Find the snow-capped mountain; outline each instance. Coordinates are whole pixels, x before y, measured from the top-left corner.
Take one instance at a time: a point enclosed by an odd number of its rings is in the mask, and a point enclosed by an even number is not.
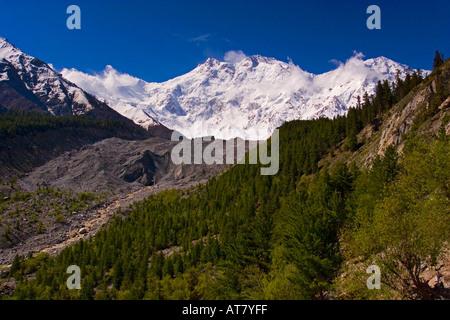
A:
[[[363,96],[365,92],[373,95],[378,80],[394,81],[398,70],[401,77],[405,77],[409,67],[383,57],[363,61],[362,54],[356,54],[345,63],[341,63],[335,70],[319,75],[308,73],[296,65],[257,55],[248,57],[236,63],[222,62],[211,58],[187,74],[162,83],[149,83],[127,74],[121,74],[109,65],[101,74],[93,75],[86,74],[73,69],[65,69],[61,72],[65,77],[104,101],[118,112],[143,126],[155,119],[171,129],[177,130],[190,138],[209,135],[226,139],[237,137],[248,139],[264,139],[270,136],[273,130],[287,121],[344,115],[350,107],[356,106],[357,96]]]
[[[84,91],[75,85],[65,80],[48,64],[24,53],[6,40],[0,37],[0,81],[5,82],[10,82],[12,89],[18,89],[17,93],[24,93],[30,99],[30,105],[34,104],[42,109],[46,109],[54,115],[83,114],[94,109],[94,108],[87,95]],[[24,92],[19,89],[24,89]]]
[[[119,120],[134,125],[130,120],[122,116],[108,106],[80,88],[75,84],[65,79],[48,64],[23,52],[4,38],[0,37],[0,104],[7,109],[32,110],[44,110],[55,116],[62,116],[86,114],[92,118],[107,120]]]

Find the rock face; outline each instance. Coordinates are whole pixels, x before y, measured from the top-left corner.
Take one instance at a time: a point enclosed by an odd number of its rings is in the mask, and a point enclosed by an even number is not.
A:
[[[447,253],[438,263],[437,267],[433,268],[428,266],[424,266],[425,270],[422,275],[425,280],[428,281],[429,285],[433,288],[441,288],[443,292],[447,291],[446,292],[448,296],[450,293],[450,253]]]
[[[0,283],[0,294],[4,294],[11,297],[12,296],[17,285],[17,281],[13,278],[12,277],[8,279],[7,279]]]
[[[388,119],[383,124],[380,142],[378,150],[378,154],[383,154],[389,145],[397,146],[400,153],[403,149],[404,143],[403,135],[411,133],[414,123],[418,121],[420,114],[424,112],[428,112],[432,107],[433,99],[437,93],[437,89],[438,81],[442,91],[450,92],[450,70],[448,68],[443,70],[443,75],[434,78],[431,82],[422,84],[419,89],[409,95],[405,100],[406,104],[401,103],[394,108],[388,115]],[[443,117],[450,112],[450,97],[447,97],[443,103],[436,109],[441,112],[428,127],[421,129],[429,134],[437,135],[438,129],[442,123]],[[450,122],[444,125],[447,133],[450,133]]]
[[[129,158],[125,165],[126,166],[123,173],[120,176],[124,181],[129,182],[138,182],[145,186],[149,186],[154,184],[157,172],[162,170],[168,163],[166,157],[161,157],[152,153],[148,150],[146,150],[141,153]]]
[[[389,120],[384,127],[382,131],[381,139],[378,153],[382,155],[389,145],[398,146],[403,142],[402,135],[410,133],[415,118],[420,111],[420,107],[427,104],[427,101],[431,91],[430,87],[425,87],[420,93],[415,95],[406,105],[405,107],[400,110],[394,110]]]

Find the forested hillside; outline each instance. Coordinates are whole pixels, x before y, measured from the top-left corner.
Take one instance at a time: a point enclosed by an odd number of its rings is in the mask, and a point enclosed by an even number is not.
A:
[[[369,298],[430,299],[450,297],[447,289],[438,286],[432,287],[422,278],[423,265],[435,266],[442,257],[450,240],[450,140],[445,129],[450,119],[448,106],[442,106],[450,92],[449,60],[424,79],[417,72],[392,86],[379,82],[376,97],[364,96],[345,118],[290,122],[280,128],[280,172],[274,176],[261,176],[258,165],[236,165],[204,185],[185,191],[165,191],[136,204],[130,215],[123,219],[119,217],[100,231],[95,237],[67,248],[54,259],[42,254],[30,258],[16,257],[9,273],[18,283],[12,298],[19,299],[322,299],[326,298],[347,299]],[[404,137],[406,144],[401,155],[391,145],[366,168],[344,161],[318,167],[319,160],[345,152],[355,152],[370,141],[358,141],[357,134],[367,126],[378,126],[389,119],[389,112],[397,103],[404,104],[404,99],[413,99],[420,86],[433,86],[429,101],[415,121],[414,131]],[[382,270],[382,290],[367,290],[365,269],[374,263]],[[79,265],[82,273],[81,290],[68,290],[66,286],[68,265]],[[439,135],[419,135],[421,126],[434,116],[440,123]]]
[[[0,138],[4,139],[9,137],[24,136],[28,134],[36,134],[40,132],[65,128],[81,129],[86,128],[91,128],[106,129],[111,131],[120,129],[125,130],[130,134],[140,135],[144,136],[144,131],[137,127],[128,126],[124,123],[117,120],[107,120],[103,121],[99,120],[93,120],[86,116],[82,115],[77,115],[65,117],[55,117],[48,114],[33,112],[7,111],[0,116]]]

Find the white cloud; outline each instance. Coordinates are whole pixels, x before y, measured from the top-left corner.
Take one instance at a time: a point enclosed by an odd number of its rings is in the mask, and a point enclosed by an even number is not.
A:
[[[342,61],[340,61],[336,59],[332,59],[330,60],[329,61],[329,62],[337,66],[339,66],[343,64]]]
[[[210,34],[205,34],[197,37],[191,38],[187,41],[192,42],[202,42],[207,41],[207,40],[210,36]]]
[[[63,69],[61,73],[63,77],[76,84],[84,90],[97,96],[104,98],[115,98],[119,97],[132,99],[139,94],[140,85],[140,81],[138,78],[119,72],[109,65],[107,65],[104,71],[96,74],[87,74],[74,69]]]
[[[365,64],[364,55],[360,52],[355,51],[352,56],[344,62],[337,60],[333,60],[336,65],[335,69],[325,73],[315,76],[314,81],[314,87],[318,90],[328,90],[331,88],[338,88],[353,82],[374,81],[376,82],[380,75]]]
[[[228,63],[235,64],[240,62],[246,58],[247,57],[242,50],[238,50],[238,51],[231,50],[231,51],[226,52],[224,56],[224,61]]]

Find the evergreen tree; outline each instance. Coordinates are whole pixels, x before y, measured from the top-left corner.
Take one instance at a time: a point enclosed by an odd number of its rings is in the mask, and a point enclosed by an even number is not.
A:
[[[434,70],[441,66],[444,62],[444,55],[439,53],[439,51],[436,51],[435,57],[434,59],[433,68]]]
[[[448,137],[446,133],[446,125],[443,123],[442,123],[439,128],[438,133],[438,140],[442,142],[443,142],[447,141]]]
[[[357,142],[357,137],[355,131],[356,130],[351,130],[348,135],[347,145],[350,152],[351,151],[355,151],[357,148],[358,143]]]

